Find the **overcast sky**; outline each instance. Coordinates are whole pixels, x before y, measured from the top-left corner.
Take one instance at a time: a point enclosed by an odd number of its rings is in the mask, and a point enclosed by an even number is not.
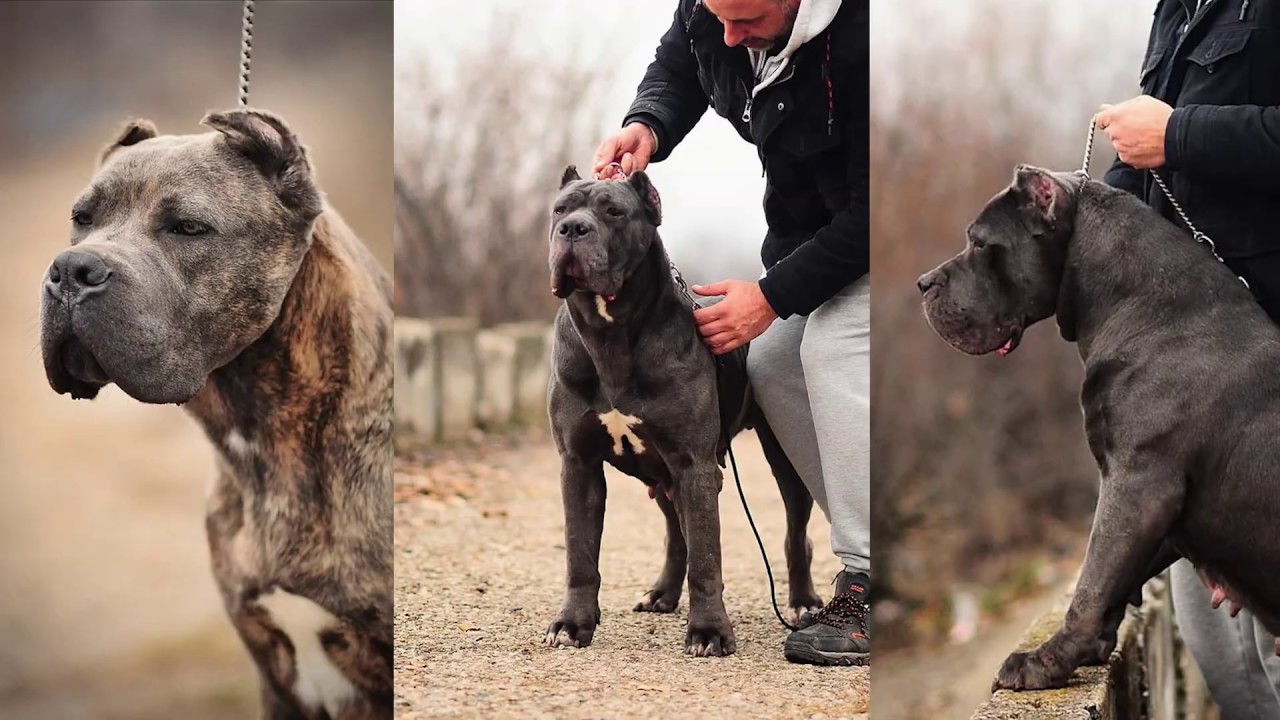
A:
[[[608,99],[608,114],[599,131],[600,140],[617,127],[654,52],[658,39],[671,23],[674,0],[472,0],[399,0],[396,4],[396,63],[426,54],[441,72],[448,72],[450,55],[485,34],[495,13],[519,9],[529,19],[523,39],[551,58],[613,56],[619,58],[618,79]],[[708,252],[706,247],[690,247],[686,239],[718,239],[714,251],[732,256],[727,266],[752,268],[765,230],[761,201],[764,186],[756,150],[736,135],[727,121],[709,111],[668,161],[652,166],[650,173],[663,198],[665,240],[676,262]],[[982,8],[1003,7],[1001,22],[1018,22],[1019,15],[1007,3],[958,3],[953,0],[882,0],[872,5],[873,53],[905,43],[920,43],[926,35],[934,42],[948,43],[948,29],[968,23],[992,21]],[[1054,34],[1062,33],[1064,43],[1087,32],[1088,24],[1109,18],[1135,28],[1134,48],[1121,55],[1126,61],[1146,43],[1143,23],[1150,15],[1152,3],[1078,0],[1069,3],[1051,2]],[[874,83],[893,83],[892,73],[883,72],[873,58]],[[1074,68],[1071,76],[1078,82],[1084,69]],[[590,165],[590,157],[581,159],[578,165]]]

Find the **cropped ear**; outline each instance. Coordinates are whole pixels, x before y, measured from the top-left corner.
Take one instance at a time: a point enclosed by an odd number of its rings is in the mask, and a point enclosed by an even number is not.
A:
[[[650,220],[655,226],[661,225],[662,215],[660,196],[646,174],[642,171],[638,171],[629,176],[627,181],[636,191],[640,197]]]
[[[127,122],[117,139],[103,149],[99,159],[99,164],[103,163],[116,150],[120,148],[134,145],[144,140],[156,137],[158,132],[155,126],[151,121],[144,119],[133,119]]]
[[[571,182],[581,180],[581,178],[577,171],[576,166],[572,165],[568,165],[565,169],[562,175],[560,183],[560,188],[562,189]]]
[[[1018,165],[1015,170],[1015,174],[1012,186],[1022,200],[1024,206],[1030,213],[1033,219],[1042,222],[1051,229],[1055,228],[1065,200],[1066,191],[1050,172],[1036,167],[1025,165]]]
[[[286,207],[312,217],[319,214],[321,207],[320,194],[314,184],[305,149],[283,120],[271,113],[259,110],[234,110],[206,114],[201,123],[221,133],[228,147],[244,156],[258,168]]]

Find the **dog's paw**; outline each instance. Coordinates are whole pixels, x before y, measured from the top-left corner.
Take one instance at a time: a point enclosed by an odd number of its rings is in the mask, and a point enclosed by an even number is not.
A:
[[[992,692],[1001,689],[1008,689],[1017,691],[1051,689],[1065,687],[1071,671],[1046,662],[1038,651],[1030,653],[1013,653],[1007,658],[998,672],[992,686]]]
[[[812,616],[824,607],[822,599],[815,593],[809,592],[791,593],[786,606],[783,610],[784,619],[789,623],[797,627],[802,628],[812,624]]]
[[[685,654],[697,657],[723,657],[736,653],[736,639],[727,616],[722,611],[718,617],[714,616],[701,620],[691,613],[687,629],[685,645]]]
[[[634,606],[633,611],[638,612],[665,613],[674,613],[678,606],[680,594],[678,590],[674,593],[658,589],[653,589],[644,594],[638,603]]]
[[[812,604],[806,605],[790,605],[783,610],[783,615],[785,620],[792,625],[802,629],[813,624],[813,616],[817,614],[823,607],[820,601],[816,601]]]
[[[1097,640],[1096,649],[1093,653],[1086,655],[1081,664],[1084,666],[1099,666],[1107,664],[1117,644],[1118,639],[1115,631],[1105,633]]]
[[[599,610],[576,610],[566,607],[559,612],[556,618],[549,626],[544,638],[544,644],[550,647],[569,647],[582,648],[590,645],[599,620]]]

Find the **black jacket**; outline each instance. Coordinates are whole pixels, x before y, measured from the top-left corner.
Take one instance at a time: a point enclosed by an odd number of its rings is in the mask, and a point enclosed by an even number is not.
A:
[[[699,1],[680,0],[671,29],[664,35],[623,124],[639,120],[654,129],[659,145],[652,161],[664,160],[710,107],[730,121],[741,136],[756,145],[768,180],[763,205],[768,228],[761,255],[768,272],[759,285],[778,316],[806,315],[869,270],[868,113],[868,3],[845,1],[827,31],[797,49],[782,80],[768,87],[747,105],[755,80],[746,48],[728,48],[723,41],[723,26]]]
[[[1166,165],[1158,170],[1168,179],[1173,193],[1196,227],[1207,234],[1228,261],[1280,250],[1280,3],[1273,0],[1211,0],[1196,14],[1196,0],[1161,0],[1157,6],[1140,80],[1142,92],[1159,98],[1175,108],[1167,126],[1165,143]],[[1146,171],[1139,171],[1116,160],[1104,181],[1138,195],[1167,217],[1178,222],[1172,209]]]

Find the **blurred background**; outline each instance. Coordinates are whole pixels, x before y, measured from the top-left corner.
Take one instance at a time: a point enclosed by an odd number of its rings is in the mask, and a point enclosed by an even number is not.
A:
[[[923,318],[915,278],[963,249],[965,228],[989,198],[1007,186],[1019,161],[1065,171],[1079,169],[1088,121],[1099,105],[1134,97],[1154,2],[1024,2],[914,0],[872,4],[872,263],[876,279],[873,306],[873,524],[877,594],[875,696],[895,700],[875,704],[879,718],[967,718],[986,696],[995,671],[1034,617],[1049,606],[1079,567],[1097,488],[1096,467],[1085,445],[1079,404],[1080,364],[1076,348],[1062,341],[1052,320],[1031,328],[1017,352],[1006,358],[962,356],[934,335]],[[1093,175],[1099,178],[1115,155],[1104,139],[1094,147]]]
[[[552,318],[559,303],[548,291],[547,240],[548,208],[566,164],[574,164],[588,177],[597,144],[619,128],[660,37],[671,24],[675,3],[671,0],[592,4],[588,14],[582,2],[528,3],[517,0],[488,0],[458,14],[455,3],[398,2],[396,22],[396,259],[397,315],[414,317],[471,316],[485,323]],[[761,201],[764,187],[756,151],[711,111],[669,158],[648,170],[663,200],[662,237],[670,255],[690,282],[709,282],[729,278],[757,279],[762,269],[758,254],[765,230]]]
[[[235,107],[240,39],[240,2],[5,2],[0,4],[0,260],[10,275],[0,292],[0,630],[0,718],[241,718],[257,716],[256,675],[222,611],[210,574],[204,531],[204,491],[214,472],[212,452],[194,422],[175,407],[142,406],[110,387],[91,403],[54,395],[45,381],[38,345],[38,289],[50,259],[67,244],[69,206],[91,176],[99,153],[129,117],[150,117],[164,133],[203,133],[198,121],[207,110]],[[391,261],[392,37],[391,2],[258,2],[255,27],[250,104],[280,113],[309,147],[322,189],[389,270]]]

